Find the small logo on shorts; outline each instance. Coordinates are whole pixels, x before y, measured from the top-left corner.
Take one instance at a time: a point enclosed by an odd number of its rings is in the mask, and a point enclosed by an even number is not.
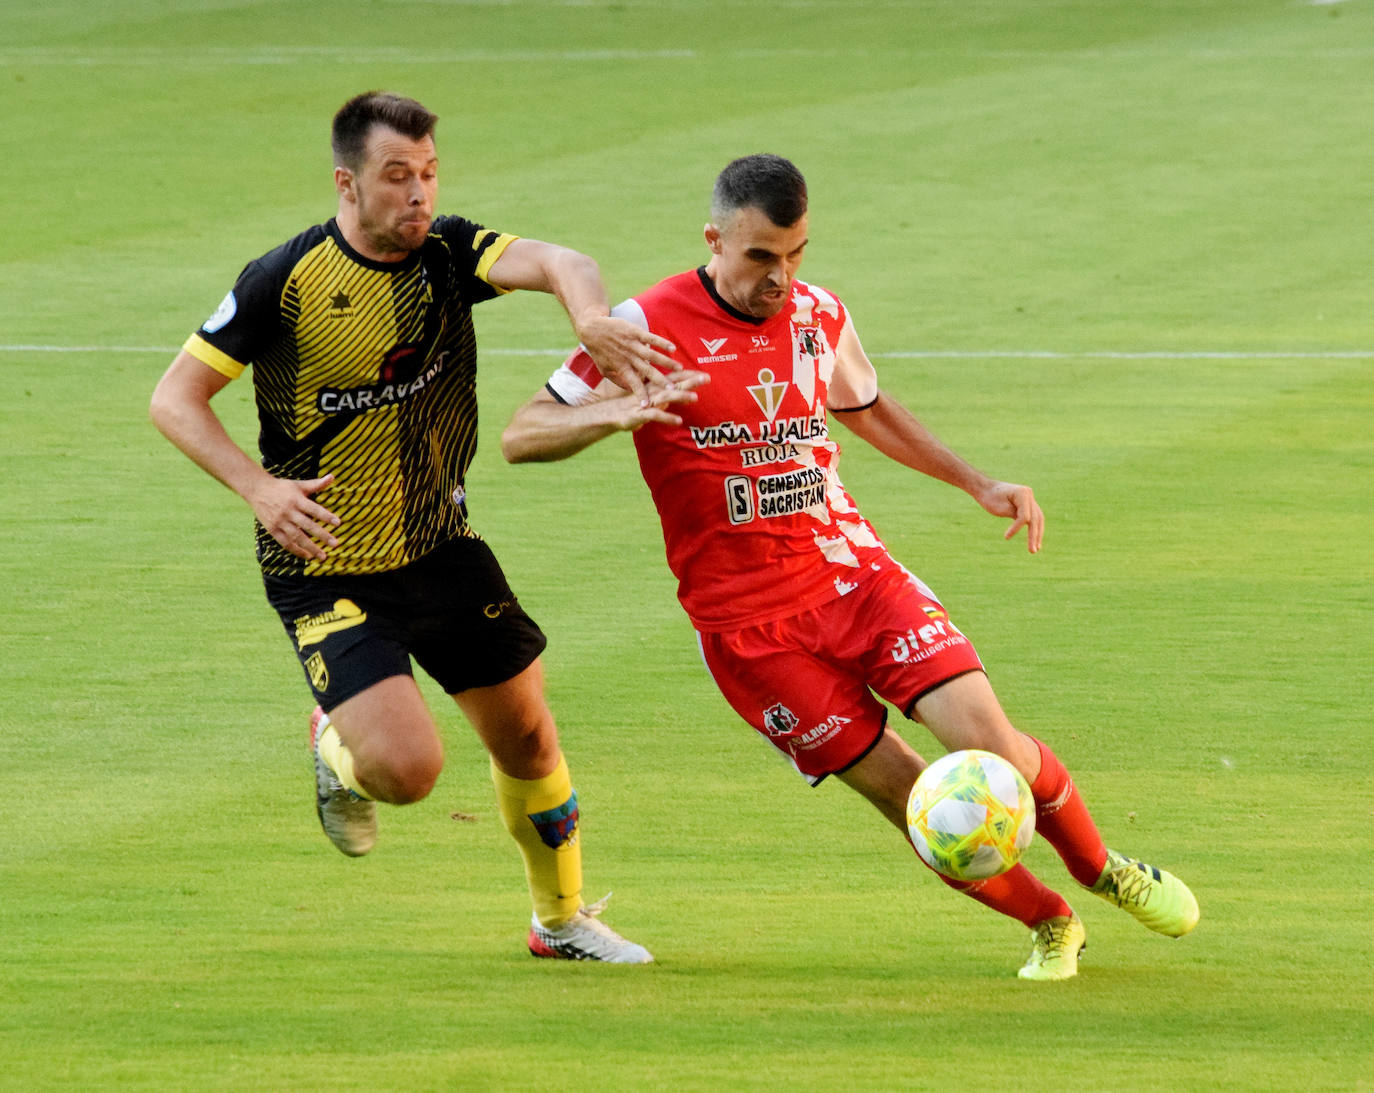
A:
[[[763,727],[769,737],[781,737],[794,732],[799,724],[799,720],[793,712],[779,702],[765,710],[763,716]]]
[[[517,603],[517,599],[513,597],[497,603],[489,603],[483,609],[483,614],[490,619],[497,619],[507,611],[515,607]]]
[[[827,743],[840,733],[844,726],[852,723],[851,719],[838,714],[831,714],[826,720],[803,733],[790,742],[794,755],[797,750],[811,750]]]
[[[340,599],[335,602],[332,610],[294,620],[296,642],[299,649],[322,642],[328,635],[360,624],[366,621],[367,615],[352,600]]]
[[[327,692],[329,681],[329,674],[322,653],[316,652],[305,661],[305,667],[312,687],[319,692]]]

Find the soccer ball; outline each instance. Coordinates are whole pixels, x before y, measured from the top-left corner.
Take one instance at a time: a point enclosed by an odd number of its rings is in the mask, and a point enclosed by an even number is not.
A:
[[[1012,869],[1035,834],[1035,806],[1028,783],[1010,762],[992,753],[979,750],[962,750],[948,754],[926,767],[911,790],[907,808],[907,827],[916,851],[925,862],[944,876],[963,881],[987,879]]]

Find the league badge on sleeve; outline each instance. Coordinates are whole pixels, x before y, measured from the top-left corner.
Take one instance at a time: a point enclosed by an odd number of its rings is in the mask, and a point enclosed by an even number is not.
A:
[[[237,309],[237,304],[234,292],[230,290],[215,311],[205,322],[200,329],[207,333],[215,333],[224,327],[235,316]]]

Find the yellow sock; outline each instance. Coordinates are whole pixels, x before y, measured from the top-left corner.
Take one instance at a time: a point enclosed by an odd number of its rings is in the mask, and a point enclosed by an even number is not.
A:
[[[517,779],[502,773],[492,761],[491,774],[503,822],[520,848],[536,916],[542,925],[556,929],[573,916],[581,906],[582,877],[577,800],[564,758],[560,755],[559,764],[550,774],[535,780]]]
[[[343,786],[365,799],[374,799],[362,787],[358,781],[354,772],[353,756],[349,750],[342,742],[335,728],[330,723],[319,735],[317,741],[317,750],[321,758],[333,772]]]

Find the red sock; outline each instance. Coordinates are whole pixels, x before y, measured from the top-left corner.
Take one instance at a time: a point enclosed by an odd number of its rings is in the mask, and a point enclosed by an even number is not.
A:
[[[1041,756],[1041,771],[1030,788],[1037,807],[1036,830],[1056,851],[1063,860],[1070,873],[1080,884],[1090,887],[1099,879],[1106,863],[1107,850],[1084,802],[1064,766],[1043,742],[1035,740]]]
[[[936,873],[948,886],[1003,914],[1016,919],[1031,928],[1050,918],[1068,916],[1073,912],[1062,896],[1046,886],[1022,864],[1018,864],[1007,872],[985,880],[972,882],[956,881]]]

